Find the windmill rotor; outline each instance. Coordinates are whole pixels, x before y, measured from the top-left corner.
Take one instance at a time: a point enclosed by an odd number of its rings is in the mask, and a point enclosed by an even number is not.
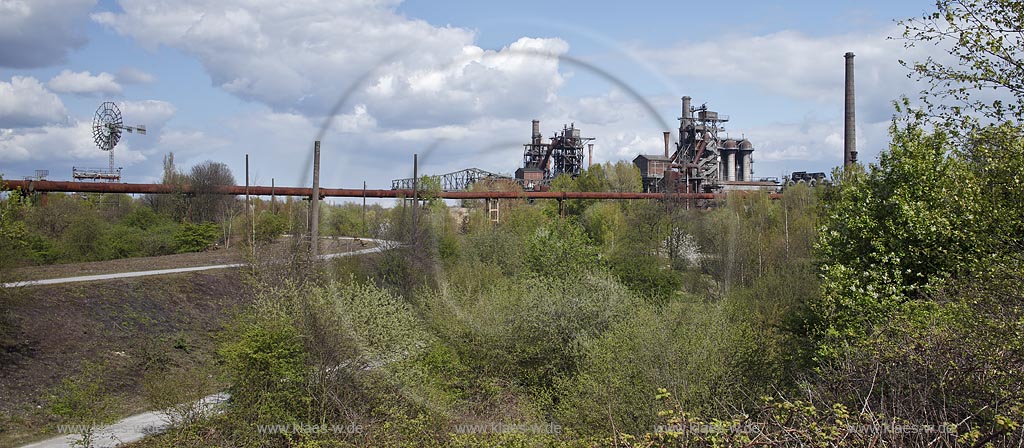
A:
[[[95,142],[98,148],[104,151],[112,151],[120,140],[122,129],[124,128],[121,114],[115,103],[111,102],[103,102],[97,110],[94,116],[92,129]]]
[[[104,180],[117,183],[121,177],[121,168],[115,169],[113,151],[121,139],[123,132],[145,135],[147,131],[145,125],[125,126],[119,109],[115,103],[107,101],[101,104],[94,114],[92,126],[92,133],[96,147],[109,153],[109,166],[108,170],[96,169],[90,169],[73,167],[73,177],[77,180]]]

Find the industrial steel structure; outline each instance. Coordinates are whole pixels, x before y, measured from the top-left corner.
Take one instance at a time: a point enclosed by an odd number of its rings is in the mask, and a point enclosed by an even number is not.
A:
[[[440,184],[442,191],[448,192],[455,191],[467,191],[473,184],[483,180],[513,180],[510,177],[490,172],[476,168],[469,168],[463,170],[439,175],[427,176],[437,181]],[[392,190],[412,190],[415,186],[415,178],[392,179]]]
[[[120,140],[122,131],[129,133],[135,132],[141,135],[145,135],[147,131],[145,125],[127,126],[123,124],[121,113],[114,102],[103,102],[95,112],[92,127],[92,131],[95,143],[100,150],[108,152],[110,166],[106,169],[98,168],[83,168],[73,167],[72,176],[74,180],[103,180],[109,182],[120,182],[122,169],[119,167],[115,169],[113,150]]]
[[[574,177],[578,176],[584,168],[584,149],[594,138],[582,137],[580,129],[575,127],[574,123],[563,127],[562,131],[551,138],[546,144],[541,133],[539,120],[532,120],[532,134],[530,143],[524,144],[523,163],[521,168],[516,171],[515,177],[526,190],[540,190],[552,179],[564,174]],[[592,160],[592,144],[590,150]]]
[[[723,124],[729,121],[729,117],[708,109],[705,103],[698,107],[691,106],[691,97],[685,95],[682,99],[682,113],[680,118],[679,137],[674,150],[670,154],[671,136],[669,132],[664,133],[664,155],[639,155],[633,161],[641,173],[644,192],[681,192],[708,193],[726,190],[745,190],[776,189],[780,186],[777,181],[767,178],[757,180],[753,179],[753,144],[747,139],[720,138],[720,134],[725,130]]]

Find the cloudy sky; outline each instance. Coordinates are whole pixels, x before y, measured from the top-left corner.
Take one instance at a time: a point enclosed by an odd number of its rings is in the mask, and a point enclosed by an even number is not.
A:
[[[70,179],[72,167],[105,167],[107,154],[94,147],[90,130],[94,111],[103,100],[117,102],[128,125],[145,124],[151,132],[147,136],[124,135],[114,154],[127,182],[159,181],[162,156],[172,150],[181,168],[209,159],[229,164],[240,182],[244,180],[244,156],[250,154],[254,183],[292,185],[307,182],[312,141],[321,136],[325,186],[389,188],[391,179],[410,176],[412,153],[421,153],[423,172],[440,173],[471,167],[510,174],[521,164],[522,144],[530,138],[530,119],[539,119],[546,137],[572,121],[595,141],[595,162],[630,160],[637,154],[661,152],[661,131],[677,127],[682,94],[731,117],[728,134],[747,137],[755,144],[755,176],[780,176],[794,170],[827,171],[842,162],[843,53],[856,52],[858,142],[862,161],[872,161],[886,145],[893,99],[919,91],[897,60],[923,57],[904,49],[894,19],[917,16],[935,7],[929,0],[682,2],[640,1],[600,4],[582,1],[289,0],[0,0],[0,175],[15,179],[48,168],[51,179]]]

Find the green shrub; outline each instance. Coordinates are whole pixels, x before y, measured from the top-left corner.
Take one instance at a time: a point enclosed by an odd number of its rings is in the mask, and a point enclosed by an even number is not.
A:
[[[336,205],[320,208],[325,216],[322,227],[324,235],[343,236],[363,236],[362,208],[354,204],[347,204]]]
[[[143,230],[148,230],[157,226],[166,221],[166,218],[157,214],[152,208],[142,205],[134,207],[121,221],[121,224]]]
[[[102,244],[106,239],[106,234],[108,230],[108,224],[99,219],[95,212],[90,212],[74,217],[61,237],[61,247],[64,257],[68,261],[92,261],[102,259],[103,248]]]
[[[460,252],[459,247],[459,240],[454,234],[446,233],[441,235],[438,241],[438,255],[440,260],[448,262],[457,258]]]
[[[268,243],[272,242],[283,234],[287,229],[288,224],[285,216],[269,212],[270,211],[264,211],[259,214],[255,223],[255,237],[257,242],[264,243]]]
[[[145,256],[150,255],[145,251],[143,242],[147,235],[145,231],[136,227],[130,227],[122,225],[118,225],[111,228],[106,235],[106,241],[104,245],[104,253],[102,257],[108,259],[113,259]]]
[[[542,226],[535,231],[526,241],[525,259],[529,269],[537,274],[559,278],[575,277],[591,270],[597,269],[599,265],[597,251],[579,224],[572,219],[555,221]]]
[[[82,215],[95,213],[95,208],[86,201],[75,195],[50,193],[48,197],[47,206],[43,207],[39,204],[28,210],[25,221],[30,228],[52,239],[59,239],[71,224],[74,219]]]
[[[303,345],[302,335],[289,318],[278,314],[269,314],[260,316],[247,316],[237,323],[225,334],[224,342],[218,350],[231,383],[230,390],[234,404],[233,411],[247,424],[289,424],[302,421],[302,411],[306,402],[304,387],[308,373],[306,363],[308,355]]]
[[[174,236],[178,229],[178,224],[169,222],[160,224],[147,230],[142,241],[142,252],[148,256],[168,255],[176,252],[176,242]]]
[[[479,375],[501,378],[526,387],[548,387],[556,376],[575,370],[580,344],[589,338],[598,336],[614,323],[624,318],[639,302],[634,295],[608,275],[600,272],[563,282],[535,275],[508,278],[478,269],[474,270],[480,281],[468,281],[460,285],[451,283],[418,299],[436,330]]]
[[[81,425],[83,431],[74,445],[84,447],[92,446],[95,431],[104,425],[112,422],[116,414],[114,401],[106,382],[106,371],[104,365],[87,362],[83,366],[81,372],[75,376],[64,378],[59,386],[50,391],[49,398],[49,410],[61,422],[74,425]]]
[[[60,253],[56,242],[44,235],[33,232],[26,234],[26,241],[28,248],[29,256],[33,263],[43,265],[56,263],[60,257]]]
[[[466,236],[466,243],[460,246],[465,252],[463,259],[466,263],[474,261],[500,267],[505,275],[516,275],[527,270],[526,263],[524,238],[505,230],[501,227],[495,227],[491,225],[479,229]]]
[[[618,260],[612,263],[612,270],[620,281],[637,293],[658,303],[663,303],[673,297],[682,286],[682,277],[680,273],[661,265],[665,263],[661,260],[651,256],[643,256],[629,260]]]
[[[218,225],[214,223],[204,223],[200,224],[182,223],[174,234],[175,251],[178,253],[195,252],[199,252],[207,249],[219,239],[222,234]]]
[[[616,323],[607,332],[583,344],[578,374],[561,376],[555,384],[560,400],[556,413],[560,421],[584,434],[647,431],[657,422],[660,406],[653,396],[658,387],[665,387],[674,392],[682,408],[692,412],[720,412],[719,403],[727,403],[730,408],[742,410],[762,393],[769,393],[777,383],[781,360],[777,343],[772,340],[770,330],[760,332],[753,321],[730,301],[719,303],[688,303],[676,300],[662,307],[645,305],[631,317]]]

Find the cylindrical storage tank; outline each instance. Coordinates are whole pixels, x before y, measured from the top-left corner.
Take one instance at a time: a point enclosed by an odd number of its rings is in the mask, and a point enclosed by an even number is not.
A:
[[[736,181],[736,151],[732,150],[726,150],[726,171],[727,175],[726,179],[729,181]]]
[[[746,139],[741,139],[738,144],[739,151],[742,153],[741,176],[743,181],[753,181],[752,170],[752,165],[753,161],[752,154],[754,150],[752,143]]]
[[[725,160],[725,175],[722,179],[729,181],[735,181],[737,176],[736,175],[738,141],[731,139],[727,139],[722,141],[722,155]]]
[[[743,180],[748,181],[752,181],[752,162],[753,164],[752,155],[752,151],[742,151],[743,156],[742,173]]]

